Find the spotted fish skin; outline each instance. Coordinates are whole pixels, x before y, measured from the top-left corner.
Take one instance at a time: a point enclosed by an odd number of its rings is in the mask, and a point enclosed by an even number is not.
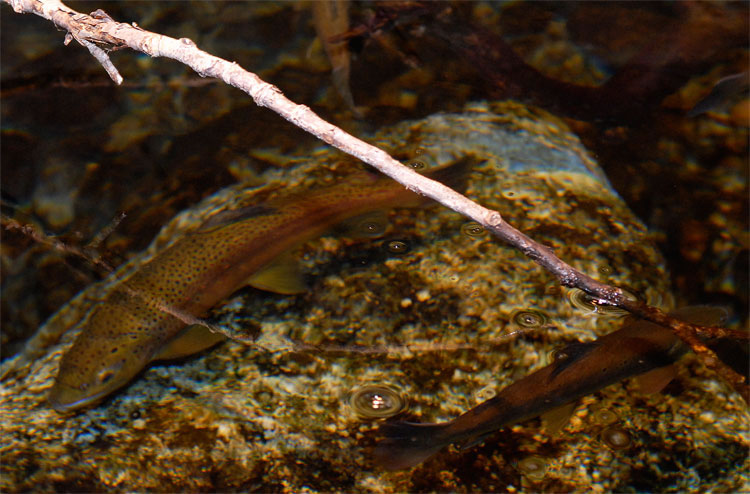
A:
[[[414,207],[423,203],[424,199],[388,178],[362,172],[332,186],[303,192],[286,192],[261,205],[220,213],[207,221],[196,231],[177,241],[124,280],[114,282],[109,294],[90,313],[73,345],[62,357],[58,374],[48,398],[52,407],[61,412],[72,410],[94,403],[126,384],[154,359],[163,358],[160,352],[186,328],[190,319],[202,316],[209,309],[241,287],[280,256],[303,243],[321,235],[339,223],[369,212],[398,206]],[[434,171],[431,177],[461,187],[469,161],[464,159]],[[201,350],[221,340],[218,334],[208,341],[183,355]]]

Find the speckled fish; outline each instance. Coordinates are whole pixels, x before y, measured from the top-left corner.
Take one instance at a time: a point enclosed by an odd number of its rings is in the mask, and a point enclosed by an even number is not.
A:
[[[376,460],[380,465],[392,470],[412,467],[435,454],[450,444],[461,444],[464,449],[479,443],[488,435],[505,426],[541,415],[558,411],[564,406],[586,395],[626,378],[647,373],[653,390],[664,387],[674,375],[670,365],[687,351],[687,347],[670,330],[646,321],[637,320],[614,332],[587,343],[574,343],[557,352],[557,357],[553,363],[509,385],[494,397],[473,408],[451,421],[437,424],[402,422],[383,423],[378,432],[384,437],[375,449]],[[715,324],[725,318],[726,312],[722,309],[710,307],[688,307],[673,313],[675,317],[701,324]]]
[[[177,241],[127,278],[114,284],[107,297],[92,310],[72,346],[62,358],[56,380],[48,398],[52,407],[59,411],[72,410],[98,401],[126,384],[150,362],[189,355],[212,346],[224,338],[199,324],[188,324],[242,286],[248,285],[281,293],[299,293],[305,289],[299,278],[282,260],[290,250],[344,222],[371,212],[397,206],[412,207],[422,204],[425,200],[386,177],[362,173],[328,187],[304,192],[288,192],[263,204],[222,212],[209,219],[196,231]],[[469,164],[467,158],[432,172],[432,177],[461,188]]]

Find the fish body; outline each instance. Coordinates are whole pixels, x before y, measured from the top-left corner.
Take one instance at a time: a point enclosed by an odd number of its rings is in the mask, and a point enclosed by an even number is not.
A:
[[[284,293],[300,292],[304,288],[292,280],[270,280],[264,273],[277,270],[274,264],[285,253],[346,220],[374,211],[397,206],[416,206],[425,200],[387,177],[362,173],[328,187],[299,193],[286,193],[263,204],[218,214],[159,254],[126,279],[116,282],[104,300],[93,309],[72,346],[62,358],[56,380],[47,399],[57,411],[71,410],[96,402],[126,384],[152,360],[184,356],[206,348],[224,339],[201,326],[189,326],[191,322],[239,288],[247,284]],[[433,178],[450,182],[462,180],[467,162],[463,160],[434,171]]]
[[[709,94],[699,101],[687,114],[688,117],[695,117],[704,113],[715,110],[722,107],[741,96],[746,96],[750,85],[750,73],[748,71],[728,76],[721,79],[714,85]]]
[[[387,469],[399,469],[414,466],[453,442],[468,447],[479,442],[487,435],[505,426],[538,416],[626,378],[669,366],[687,351],[687,347],[669,329],[643,320],[639,320],[589,343],[574,343],[559,351],[555,362],[507,386],[494,397],[469,410],[452,421],[435,424],[425,424],[405,422],[384,423],[379,430],[384,437],[375,450],[376,460]],[[709,312],[713,308],[700,308]]]

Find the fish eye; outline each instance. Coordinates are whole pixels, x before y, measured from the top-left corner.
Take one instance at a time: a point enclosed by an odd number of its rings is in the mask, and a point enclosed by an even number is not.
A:
[[[105,369],[99,373],[97,377],[99,384],[106,384],[107,382],[111,380],[115,373],[113,370],[109,369]]]
[[[96,376],[97,381],[99,385],[104,385],[110,381],[124,364],[126,359],[122,359],[107,367],[100,370]]]

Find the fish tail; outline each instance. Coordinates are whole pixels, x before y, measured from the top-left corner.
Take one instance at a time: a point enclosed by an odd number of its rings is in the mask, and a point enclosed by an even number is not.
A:
[[[429,458],[451,442],[445,433],[450,423],[434,424],[429,424],[406,422],[383,423],[377,431],[382,437],[374,451],[374,456],[377,463],[388,470],[394,470],[410,468]]]
[[[472,154],[468,154],[445,166],[438,168],[433,171],[428,171],[425,175],[432,179],[442,183],[447,186],[459,192],[464,192],[468,185],[468,179],[472,168],[485,160],[477,157]]]

